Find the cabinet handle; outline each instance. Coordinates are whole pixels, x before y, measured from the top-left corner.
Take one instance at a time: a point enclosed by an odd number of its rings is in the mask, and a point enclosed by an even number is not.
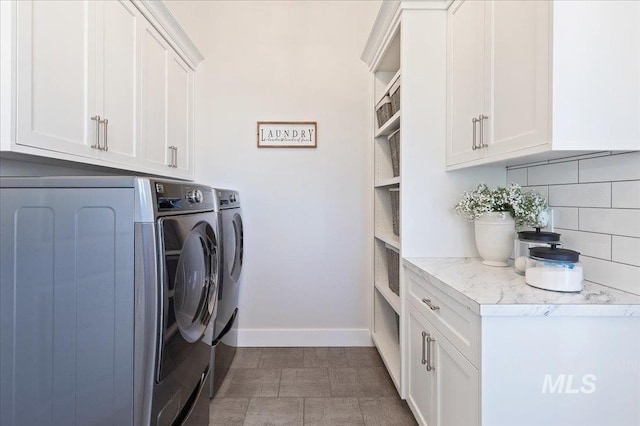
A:
[[[100,125],[101,119],[99,115],[97,115],[89,118],[93,121],[96,121],[96,128],[95,143],[90,147],[96,149],[100,149],[99,139]]]
[[[431,348],[430,344],[435,341],[435,339],[430,337],[430,333],[426,333],[426,349],[427,353],[426,368],[427,371],[431,371],[435,370],[435,366],[432,365],[431,360]]]
[[[175,159],[174,151],[175,147],[173,146],[169,146],[168,149],[169,149],[171,154],[170,159],[168,166],[173,168],[174,166],[174,157]]]
[[[425,357],[425,338],[427,335],[427,333],[423,331],[422,334],[422,357],[421,362],[424,366],[427,362],[427,361]]]
[[[99,119],[99,123],[103,123],[104,125],[104,147],[102,148],[104,151],[108,151],[108,119],[104,118],[106,119],[100,120]]]
[[[484,138],[483,121],[489,117],[482,114],[478,117],[478,121],[480,124],[480,141],[479,148],[483,148],[488,147],[488,145],[484,143]]]
[[[432,304],[431,299],[422,298],[422,302],[425,303],[431,310],[436,311],[434,310],[439,310],[440,308],[439,306]]]
[[[472,150],[474,150],[478,149],[477,145],[476,144],[476,125],[479,120],[475,117],[472,118],[473,129],[472,146]]]
[[[178,167],[178,147],[175,147],[174,145],[174,163],[173,167],[176,168]]]

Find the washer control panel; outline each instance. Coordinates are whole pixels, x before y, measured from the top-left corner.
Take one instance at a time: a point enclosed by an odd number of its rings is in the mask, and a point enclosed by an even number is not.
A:
[[[172,212],[202,210],[214,209],[214,198],[212,189],[209,187],[188,183],[184,183],[169,181],[154,181],[153,186],[155,194],[157,210],[159,213],[166,212]]]

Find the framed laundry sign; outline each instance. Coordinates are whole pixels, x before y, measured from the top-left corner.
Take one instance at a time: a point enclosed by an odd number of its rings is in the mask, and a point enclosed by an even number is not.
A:
[[[276,148],[280,147],[289,148],[317,148],[317,122],[257,122],[257,145],[260,149],[264,147],[271,148]]]

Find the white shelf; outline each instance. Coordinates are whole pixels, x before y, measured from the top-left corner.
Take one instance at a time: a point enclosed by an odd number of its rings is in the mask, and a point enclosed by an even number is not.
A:
[[[389,135],[400,128],[400,117],[401,111],[398,111],[381,127],[375,132],[374,136],[376,137],[385,136]]]
[[[400,300],[399,296],[392,292],[387,283],[384,283],[377,281],[374,284],[375,287],[383,297],[399,316],[400,313]]]
[[[400,393],[400,351],[398,343],[392,340],[394,338],[381,332],[376,333],[372,331],[372,339],[377,348],[386,367],[399,393]]]
[[[378,188],[390,186],[399,185],[400,183],[400,177],[398,176],[399,177],[394,177],[390,178],[382,179],[379,180],[374,183],[374,187]]]
[[[375,105],[377,105],[381,102],[385,95],[389,94],[391,87],[397,81],[401,74],[401,70],[399,69],[392,78],[387,85],[383,90],[376,100]]]
[[[399,237],[392,233],[388,233],[380,231],[375,232],[375,238],[376,238],[382,241],[399,250],[400,250],[400,241]]]

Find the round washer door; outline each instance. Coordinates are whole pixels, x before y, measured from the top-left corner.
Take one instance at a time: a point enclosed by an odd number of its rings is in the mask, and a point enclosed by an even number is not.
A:
[[[218,284],[217,251],[214,231],[207,222],[201,222],[192,228],[183,244],[175,271],[174,288],[174,310],[176,322],[179,330],[184,339],[192,343],[198,341],[204,333],[215,308],[217,282]]]
[[[235,213],[231,222],[233,231],[232,234],[233,241],[230,246],[234,248],[233,254],[230,258],[230,262],[229,266],[230,276],[233,282],[238,282],[241,273],[243,260],[243,228],[241,215],[239,213]]]

